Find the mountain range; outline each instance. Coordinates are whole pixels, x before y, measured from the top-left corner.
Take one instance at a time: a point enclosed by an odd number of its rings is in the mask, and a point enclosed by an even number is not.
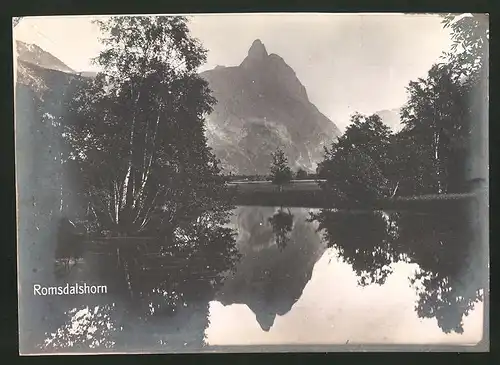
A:
[[[309,100],[305,88],[298,79],[294,71],[282,58],[275,54],[268,54],[265,47],[260,40],[255,40],[249,50],[248,55],[238,67],[220,67],[200,73],[200,76],[208,81],[214,96],[217,100],[214,110],[207,118],[206,126],[208,143],[213,149],[226,173],[231,172],[235,174],[268,174],[271,161],[271,153],[278,147],[283,148],[293,169],[300,167],[313,172],[316,163],[321,160],[324,144],[329,144],[341,134],[336,125],[321,113]],[[58,71],[68,74],[77,74],[84,77],[93,77],[93,73],[82,72],[77,73],[56,57],[37,46],[17,41],[17,48],[19,56],[18,71],[23,77],[20,78],[32,87],[38,89],[42,88],[44,76],[34,70],[40,68]],[[37,68],[25,67],[27,64],[39,66]]]
[[[271,161],[271,154],[278,146],[284,150],[293,169],[301,168],[313,172],[317,164],[323,157],[323,147],[331,144],[341,133],[338,127],[320,111],[309,99],[305,88],[292,68],[278,54],[268,53],[263,43],[257,39],[252,44],[245,59],[237,66],[228,67],[218,66],[213,69],[202,72],[200,76],[207,80],[217,102],[212,113],[206,117],[206,132],[208,143],[220,160],[225,173],[242,174],[268,174]],[[16,41],[18,56],[18,81],[39,93],[43,89],[47,89],[47,79],[56,77],[62,88],[64,77],[69,79],[73,76],[90,77],[96,76],[94,72],[76,72],[56,57],[36,45]],[[396,131],[400,129],[399,109],[377,111],[386,124]],[[59,91],[51,90],[58,95]]]

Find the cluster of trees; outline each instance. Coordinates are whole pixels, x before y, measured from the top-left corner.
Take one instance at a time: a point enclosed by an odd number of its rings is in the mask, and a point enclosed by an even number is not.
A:
[[[230,175],[225,175],[225,179],[227,182],[236,181],[271,181],[275,178],[273,174],[267,175],[238,175],[228,174]],[[295,173],[292,173],[290,179],[287,179],[284,183],[288,182],[292,179],[300,180],[309,179],[316,179],[317,175],[309,173],[304,169],[299,167]],[[288,161],[284,153],[282,159],[278,164],[282,164],[283,166],[272,164],[271,170],[276,169],[280,169],[288,165]],[[284,152],[280,149],[278,149],[273,153],[278,153],[282,154]]]
[[[207,82],[198,75],[197,69],[206,59],[206,50],[190,34],[186,17],[178,16],[126,16],[97,21],[102,33],[103,50],[94,60],[101,70],[94,79],[75,78],[72,96],[64,107],[67,112],[60,119],[63,142],[65,146],[64,171],[71,183],[69,189],[84,209],[74,220],[85,225],[88,239],[113,238],[114,253],[104,255],[97,269],[105,278],[117,278],[117,287],[123,287],[126,300],[131,299],[149,314],[168,311],[180,305],[210,297],[223,280],[225,272],[234,268],[238,255],[233,231],[226,227],[232,207],[232,195],[221,172],[218,160],[207,145],[204,121],[216,101],[212,96]],[[140,243],[147,238],[151,244],[146,249]],[[193,273],[201,273],[203,277],[189,280]],[[173,291],[185,294],[170,300]],[[172,263],[172,257],[183,258],[182,262]],[[153,259],[141,260],[146,255]]]
[[[410,82],[408,86],[408,101],[401,111],[402,130],[395,134],[386,126],[378,115],[353,115],[345,133],[326,150],[324,160],[319,164],[318,175],[327,181],[320,183],[325,194],[333,201],[359,205],[399,195],[462,193],[470,189],[469,181],[487,177],[483,170],[487,163],[484,146],[487,142],[484,134],[487,99],[488,28],[487,17],[480,15],[444,15],[443,25],[451,30],[454,52],[444,55],[445,62],[432,66],[425,78]],[[419,296],[416,311],[420,317],[435,318],[444,332],[463,332],[463,316],[468,314],[476,302],[482,298],[485,288],[483,251],[481,245],[483,239],[478,217],[471,219],[473,207],[464,201],[463,208],[436,212],[432,214],[365,212],[359,213],[325,210],[310,217],[318,222],[329,247],[335,247],[340,256],[353,267],[359,278],[359,285],[383,284],[392,271],[391,264],[399,261],[418,264],[420,268],[412,279]]]
[[[479,15],[458,18],[454,15],[446,15],[443,19],[444,26],[451,28],[455,52],[444,55],[445,62],[432,66],[426,77],[410,82],[407,88],[408,101],[401,111],[402,131],[393,134],[378,115],[362,115],[358,113],[352,116],[351,123],[341,137],[325,150],[325,158],[319,165],[319,175],[327,180],[322,186],[325,192],[334,200],[361,203],[399,195],[458,193],[466,191],[471,178],[469,170],[472,164],[468,159],[480,149],[473,142],[474,129],[481,128],[486,99],[474,101],[486,91],[488,29],[487,18]]]
[[[274,184],[281,187],[285,184],[289,183],[292,179],[302,180],[307,179],[316,179],[316,174],[309,173],[303,168],[299,167],[296,172],[293,172],[289,164],[289,162],[284,150],[279,147],[272,153],[272,162],[270,168],[270,173],[267,175],[238,175],[230,174],[225,176],[225,181],[270,181]]]
[[[197,69],[205,60],[205,51],[189,34],[186,19],[179,17],[118,17],[98,22],[103,33],[108,35],[103,41],[105,48],[95,61],[103,70],[79,89],[71,107],[74,113],[73,118],[69,118],[64,135],[71,147],[70,159],[75,163],[85,184],[85,196],[90,208],[89,216],[95,219],[101,230],[110,231],[120,236],[151,235],[171,236],[183,217],[196,217],[205,211],[217,211],[229,206],[221,206],[225,189],[217,160],[208,147],[204,133],[204,116],[211,111],[215,100],[211,97],[207,82],[198,76]]]

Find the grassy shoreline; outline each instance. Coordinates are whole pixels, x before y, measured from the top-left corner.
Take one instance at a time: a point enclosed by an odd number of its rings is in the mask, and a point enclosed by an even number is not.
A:
[[[269,182],[245,182],[231,183],[230,185],[236,188],[235,205],[258,206],[278,206],[299,207],[316,208],[361,209],[378,210],[389,209],[404,210],[408,209],[413,210],[433,210],[443,208],[460,208],[474,200],[481,194],[487,192],[479,190],[474,192],[451,194],[435,194],[416,196],[403,196],[399,197],[382,199],[375,202],[365,203],[350,203],[336,204],[326,199],[324,194],[315,181],[309,180],[307,181],[295,181],[283,187],[283,191],[279,192],[276,187]]]

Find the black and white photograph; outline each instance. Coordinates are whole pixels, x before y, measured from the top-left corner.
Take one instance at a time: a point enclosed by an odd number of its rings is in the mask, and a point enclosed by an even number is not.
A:
[[[489,156],[488,136],[489,14],[461,13],[213,13],[209,14],[177,14],[34,16],[13,18],[14,92],[19,333],[20,355],[240,352],[430,351],[489,351]]]

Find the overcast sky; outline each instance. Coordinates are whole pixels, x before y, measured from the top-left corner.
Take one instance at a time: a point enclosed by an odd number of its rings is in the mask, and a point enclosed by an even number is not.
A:
[[[240,64],[255,38],[261,39],[269,53],[277,53],[292,67],[306,88],[311,101],[342,129],[347,124],[349,115],[356,111],[367,113],[400,107],[407,98],[405,88],[410,81],[424,76],[433,63],[438,62],[442,52],[448,50],[451,43],[448,31],[444,30],[437,15],[362,14],[248,14],[196,15],[191,18],[191,31],[208,49],[208,60],[203,69],[213,68],[217,65],[231,66]],[[74,17],[25,17],[14,30],[16,39],[36,44],[54,55],[76,71],[96,70],[89,60],[100,51],[99,32],[88,16]]]

